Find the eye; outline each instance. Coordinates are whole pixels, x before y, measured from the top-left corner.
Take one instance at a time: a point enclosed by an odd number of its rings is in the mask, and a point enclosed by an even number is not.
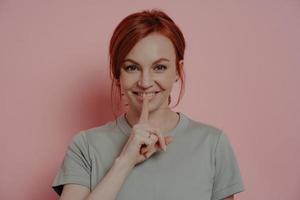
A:
[[[155,68],[156,71],[164,71],[168,68],[164,65],[156,65]]]
[[[124,67],[125,69],[125,71],[130,72],[134,71],[138,68],[137,67],[136,65],[129,65]]]

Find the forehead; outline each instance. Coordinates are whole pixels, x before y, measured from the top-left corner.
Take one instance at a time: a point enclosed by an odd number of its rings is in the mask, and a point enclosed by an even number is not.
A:
[[[139,63],[145,63],[143,64],[151,63],[156,60],[162,57],[166,58],[172,61],[176,59],[175,51],[174,47],[170,39],[160,34],[156,33],[152,33],[138,41],[125,58],[125,59],[129,58],[138,62]]]

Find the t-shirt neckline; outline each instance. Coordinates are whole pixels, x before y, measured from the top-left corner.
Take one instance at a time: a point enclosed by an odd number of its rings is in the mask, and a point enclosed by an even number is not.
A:
[[[178,133],[182,132],[186,127],[188,123],[188,117],[184,114],[180,112],[177,112],[178,115],[179,113],[179,121],[175,127],[174,129],[167,131],[161,133],[162,135],[167,136],[167,135],[174,136]],[[130,125],[127,121],[125,117],[125,113],[124,113],[118,117],[117,120],[117,125],[124,134],[128,136],[130,135],[132,129]]]

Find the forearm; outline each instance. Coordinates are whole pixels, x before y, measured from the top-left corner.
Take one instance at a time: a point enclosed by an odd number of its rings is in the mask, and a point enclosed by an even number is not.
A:
[[[118,157],[114,162],[114,163],[111,168],[103,178],[97,185],[93,191],[89,194],[86,200],[100,200],[98,199],[107,200],[115,200],[117,196],[117,195],[121,188],[125,180],[130,173],[132,169],[134,166],[129,165],[127,161],[124,159],[120,157]]]

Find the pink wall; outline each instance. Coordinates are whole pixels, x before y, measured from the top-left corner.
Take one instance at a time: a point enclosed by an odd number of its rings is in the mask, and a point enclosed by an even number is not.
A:
[[[246,190],[235,199],[251,200],[255,199],[290,200],[300,199],[300,161],[299,157],[300,103],[299,87],[300,83],[300,2],[295,0],[275,1],[198,1],[153,1],[149,2],[133,1],[72,1],[63,0],[49,1],[9,1],[1,0],[0,5],[0,116],[1,132],[0,199],[17,199],[44,200],[57,199],[50,187],[72,136],[80,130],[100,125],[113,117],[109,109],[108,54],[108,44],[112,31],[121,19],[132,12],[147,8],[162,8],[178,23],[185,35],[187,42],[185,66],[188,79],[185,96],[181,104],[176,108],[197,120],[215,125],[227,131],[239,162]]]

